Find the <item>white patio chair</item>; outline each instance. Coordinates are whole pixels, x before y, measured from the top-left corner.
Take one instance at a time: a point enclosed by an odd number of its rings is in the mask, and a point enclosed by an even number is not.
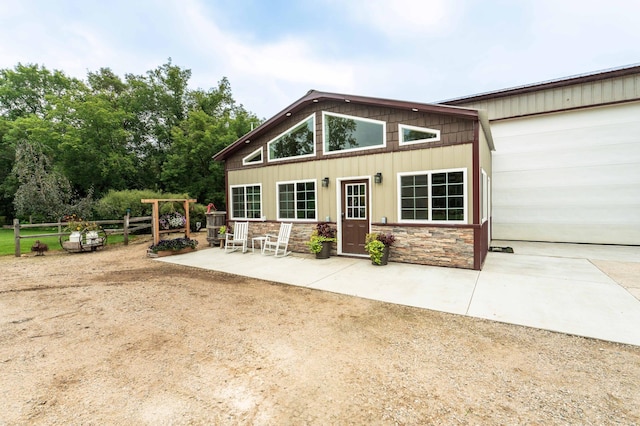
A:
[[[291,252],[287,252],[288,244],[292,227],[292,223],[281,223],[280,228],[278,235],[267,234],[264,241],[262,249],[262,254],[264,254],[268,251],[274,252],[274,257],[278,257],[278,253],[281,252],[282,257],[286,256]]]
[[[225,253],[229,253],[237,250],[241,248],[244,254],[247,250],[248,224],[248,222],[235,222],[233,230],[233,233],[226,233],[225,240]]]

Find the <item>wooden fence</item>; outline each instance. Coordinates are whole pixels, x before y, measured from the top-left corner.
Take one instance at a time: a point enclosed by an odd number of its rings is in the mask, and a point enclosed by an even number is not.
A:
[[[41,223],[37,224],[20,224],[19,219],[14,219],[13,223],[15,246],[15,257],[21,257],[21,239],[28,238],[38,238],[69,235],[71,233],[63,231],[68,222]],[[136,231],[148,228],[152,229],[152,216],[132,217],[125,215],[123,219],[90,221],[99,225],[118,225],[122,224],[122,228],[108,228],[103,231],[108,235],[124,235],[124,244],[128,246],[129,234]],[[29,235],[20,235],[20,229],[35,228],[42,228],[45,227],[58,227],[58,233],[48,233]]]

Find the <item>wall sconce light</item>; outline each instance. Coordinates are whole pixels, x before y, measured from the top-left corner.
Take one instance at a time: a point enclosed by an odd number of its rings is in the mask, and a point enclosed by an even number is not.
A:
[[[329,185],[329,177],[326,177],[322,179],[322,186],[324,187],[328,187]]]
[[[379,172],[375,174],[374,179],[375,183],[377,184],[381,184],[382,182],[382,174],[383,173]]]

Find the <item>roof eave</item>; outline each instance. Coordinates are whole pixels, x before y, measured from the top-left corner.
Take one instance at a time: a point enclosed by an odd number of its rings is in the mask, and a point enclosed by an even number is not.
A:
[[[640,73],[640,65],[636,64],[612,69],[598,71],[586,74],[576,75],[553,80],[509,88],[457,98],[437,102],[440,104],[457,106],[493,99],[510,96],[518,95],[577,84],[587,83],[611,78],[615,78]]]
[[[339,101],[356,104],[395,108],[398,109],[407,109],[416,112],[426,112],[452,115],[464,118],[474,119],[478,119],[478,112],[474,109],[456,106],[412,102],[342,94],[321,92],[312,89],[308,93],[272,117],[250,132],[238,139],[233,143],[213,156],[214,161],[223,161],[242,146],[260,135],[271,127],[285,120],[294,113],[308,104],[324,101]]]

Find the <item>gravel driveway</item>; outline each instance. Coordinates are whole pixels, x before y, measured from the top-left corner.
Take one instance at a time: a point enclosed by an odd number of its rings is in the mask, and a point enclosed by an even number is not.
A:
[[[145,256],[147,241],[128,246],[110,247],[101,252],[0,258],[0,425],[31,424],[379,424],[640,424],[640,348],[362,299],[152,261]]]

